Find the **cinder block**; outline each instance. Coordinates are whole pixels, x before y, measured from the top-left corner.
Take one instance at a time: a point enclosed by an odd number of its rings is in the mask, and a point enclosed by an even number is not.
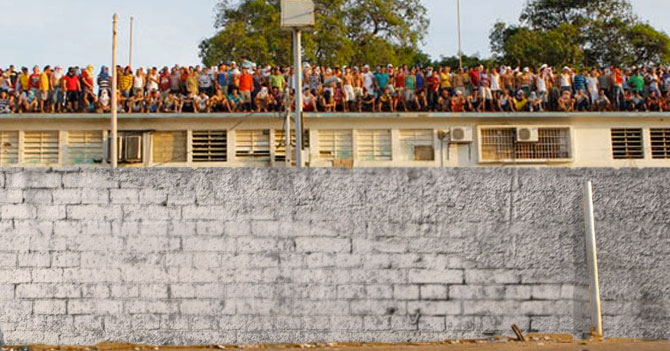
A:
[[[214,316],[224,314],[232,314],[235,310],[235,306],[228,301],[218,300],[209,300],[198,299],[194,300],[183,300],[180,304],[180,311],[182,314],[191,315],[207,316],[209,315]]]
[[[394,299],[399,300],[418,300],[420,297],[420,291],[418,285],[394,285]]]
[[[19,204],[23,202],[23,191],[20,189],[0,189],[0,204]]]
[[[393,287],[390,285],[367,285],[366,288],[366,294],[368,298],[373,299],[393,299]],[[446,299],[446,293],[445,296]]]
[[[66,218],[66,207],[62,205],[37,205],[37,217],[41,220],[60,220]]]
[[[242,221],[238,222],[235,221],[231,222],[224,222],[225,231],[225,235],[234,237],[250,235],[251,233],[251,222]]]
[[[363,317],[349,316],[334,316],[330,318],[330,324],[332,329],[337,330],[363,330]]]
[[[0,214],[3,220],[16,219],[32,219],[36,218],[37,212],[35,205],[21,204],[19,205],[0,205]]]
[[[168,195],[166,190],[150,189],[145,188],[139,190],[139,203],[144,204],[167,204],[167,197]]]
[[[488,270],[466,269],[465,274],[465,284],[519,284],[521,281],[521,277],[519,273],[511,270]]]
[[[298,252],[339,252],[344,253],[351,252],[351,243],[350,239],[342,238],[311,237],[299,237],[295,239],[297,253]]]
[[[90,172],[76,173],[68,173],[63,175],[62,179],[63,187],[66,188],[77,188],[90,189],[101,188],[105,189],[110,188],[119,188],[119,182],[113,178],[113,174],[106,171],[93,172],[89,171]]]
[[[445,317],[437,317],[421,316],[419,319],[419,323],[418,327],[419,331],[424,332],[443,332],[446,327]]]
[[[82,205],[69,205],[67,208],[67,218],[78,220],[100,220],[104,221],[115,220],[119,220],[123,218],[123,212],[119,206]]]
[[[51,256],[49,253],[39,252],[35,252],[31,253],[20,253],[18,256],[18,267],[50,267],[51,263]]]
[[[557,300],[561,298],[561,285],[533,285],[532,288],[532,298],[536,300]]]
[[[109,189],[109,199],[112,204],[135,204],[139,203],[139,189]]]
[[[421,300],[446,300],[448,295],[447,292],[447,286],[441,285],[425,285],[421,287]]]
[[[525,285],[516,285],[512,286],[506,286],[505,299],[512,300],[529,300],[531,297],[531,286]]]
[[[202,206],[190,205],[182,207],[182,215],[183,219],[188,220],[229,220],[233,218],[233,214],[232,209],[227,207],[221,206]]]
[[[51,265],[54,267],[68,268],[73,267],[78,267],[80,263],[80,254],[75,252],[55,252],[51,254],[52,258]]]
[[[416,331],[418,328],[418,316],[413,317],[411,316],[391,316],[391,330],[395,332],[402,331]]]
[[[391,316],[367,316],[363,318],[364,330],[369,331],[382,331],[391,329]]]
[[[125,302],[125,312],[132,314],[173,314],[179,311],[178,303],[176,302],[161,301],[151,300],[130,300]]]
[[[40,315],[40,314],[45,315],[61,315],[66,313],[66,304],[65,300],[55,300],[35,300],[33,303],[33,313]]]
[[[81,204],[82,200],[82,196],[83,190],[81,189],[53,189],[51,192],[52,196],[52,200],[53,204],[60,205],[77,204]]]
[[[457,285],[449,286],[449,298],[452,299],[475,300],[501,300],[505,298],[506,290],[505,286],[497,286]]]
[[[81,203],[85,205],[89,205],[93,204],[98,205],[105,205],[110,203],[109,193],[109,189],[103,188],[100,189],[96,188],[84,188],[81,197]]]
[[[169,297],[168,293],[168,289],[167,285],[152,284],[150,285],[144,285],[140,286],[140,297],[150,299],[165,299]]]
[[[213,236],[219,236],[224,234],[225,227],[223,222],[219,221],[196,221],[196,232],[198,235]]]
[[[69,300],[67,306],[68,314],[73,315],[93,315],[97,316],[104,315],[112,315],[121,314],[123,310],[122,303],[123,302],[115,300],[93,299],[77,299],[75,300]]]
[[[408,275],[409,283],[442,284],[459,284],[463,283],[463,270],[434,270],[414,269],[410,269]]]
[[[459,301],[411,301],[407,303],[407,310],[411,313],[415,313],[417,310],[420,311],[421,315],[431,316],[442,315],[460,315],[462,311],[461,302]]]
[[[157,205],[123,205],[123,210],[124,220],[129,221],[161,220],[163,221],[179,219],[181,216],[181,211],[179,207],[169,207]]]
[[[23,171],[12,173],[5,173],[5,187],[8,188],[35,189],[39,189],[60,188],[62,184],[62,177],[60,173],[52,173],[45,170],[23,170]]]
[[[53,189],[25,189],[23,193],[24,202],[28,204],[52,204],[52,195]]]
[[[0,252],[0,268],[16,268],[17,266],[17,253],[13,252]]]

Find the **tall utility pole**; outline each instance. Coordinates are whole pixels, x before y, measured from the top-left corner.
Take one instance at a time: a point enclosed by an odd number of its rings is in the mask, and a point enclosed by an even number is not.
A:
[[[133,45],[133,33],[134,17],[131,16],[130,19],[130,31],[129,50],[129,66],[132,67],[132,63]]]
[[[462,51],[461,30],[461,1],[457,0],[457,14],[458,34],[458,48],[459,64],[459,68],[462,69],[463,68],[462,61]]]
[[[118,159],[117,132],[118,105],[117,100],[117,78],[118,74],[117,69],[117,36],[118,14],[113,14],[113,37],[112,60],[112,84],[111,109],[112,113],[111,130],[111,141],[110,145],[111,149],[110,151],[112,168],[116,168]]]
[[[593,201],[593,193],[592,182],[588,181],[584,183],[583,193],[584,203],[585,231],[586,233],[586,248],[587,258],[590,280],[590,305],[591,327],[591,332],[598,337],[603,337],[603,332],[602,311],[599,285],[598,266],[596,240]]]
[[[295,154],[296,166],[298,168],[303,168],[302,159],[302,152],[303,148],[302,143],[302,120],[301,120],[303,108],[302,83],[302,63],[301,56],[302,52],[301,43],[301,33],[300,29],[296,29],[293,31],[294,41],[294,53],[295,75],[296,75],[295,82],[295,118],[296,140]]]

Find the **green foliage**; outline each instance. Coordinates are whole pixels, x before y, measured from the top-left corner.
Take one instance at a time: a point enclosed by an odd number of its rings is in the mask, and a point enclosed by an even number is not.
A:
[[[520,65],[536,65],[541,62],[553,65],[617,65],[637,63],[668,63],[670,40],[665,33],[656,31],[652,26],[641,24],[628,0],[528,0],[520,18],[521,24],[509,26],[501,22],[495,24],[489,37],[492,50],[497,60]]]
[[[482,65],[489,67],[494,66],[495,62],[492,58],[484,59],[477,56],[462,55],[462,64],[464,68],[469,68],[476,67]],[[459,68],[459,56],[451,56],[449,57],[442,57],[438,60],[433,63],[433,66],[444,67],[450,67],[454,70]]]
[[[664,33],[656,30],[648,24],[638,24],[628,29],[626,38],[630,43],[632,50],[627,63],[637,65],[653,63],[665,63],[670,62],[670,38]]]
[[[316,16],[316,24],[314,30],[303,35],[303,54],[306,61],[321,65],[368,64],[404,63],[422,59],[418,46],[427,31],[428,25],[426,10],[419,0],[315,0]],[[211,38],[204,40],[200,45],[200,55],[203,61],[207,65],[238,59],[243,56],[248,57],[258,62],[284,65],[291,64],[291,32],[280,30],[280,0],[242,0],[236,1],[222,0],[217,6],[215,27],[220,31]]]

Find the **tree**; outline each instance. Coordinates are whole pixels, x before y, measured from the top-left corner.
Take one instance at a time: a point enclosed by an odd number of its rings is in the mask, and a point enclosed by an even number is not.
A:
[[[645,58],[637,55],[636,50],[643,50],[644,56],[666,60],[669,48],[667,35],[641,23],[628,0],[528,0],[520,18],[520,24],[508,26],[504,23],[497,23],[493,28],[490,36],[491,48],[499,60],[521,60],[532,61],[536,59],[520,56],[544,51],[545,56],[540,58],[547,63],[558,62],[588,65],[619,65],[637,62]],[[537,43],[524,43],[521,39],[542,41],[541,45]],[[572,57],[553,56],[557,54],[562,55],[572,54]],[[643,45],[648,40],[653,41]],[[660,63],[667,61],[656,61]]]
[[[545,64],[554,66],[579,65],[584,57],[584,51],[580,48],[578,40],[578,30],[575,26],[568,24],[563,24],[553,29],[546,31],[533,30],[526,27],[509,27],[501,23],[497,23],[490,35],[492,49],[496,52],[495,61],[521,67],[527,66],[536,67]]]
[[[422,60],[421,52],[418,47],[428,28],[428,21],[426,11],[420,0],[315,0],[315,16],[316,22],[314,30],[303,35],[303,54],[306,61],[321,65],[368,64],[403,63]],[[291,62],[291,33],[280,29],[280,0],[241,0],[237,1],[221,0],[216,8],[215,28],[219,31],[213,37],[205,40],[200,45],[200,55],[204,64],[211,65],[244,57],[248,57],[258,62],[285,65]]]
[[[666,34],[656,30],[648,24],[639,24],[630,28],[627,32],[626,38],[630,43],[632,50],[627,64],[633,64],[638,65],[654,63],[665,63],[670,62],[670,39]]]

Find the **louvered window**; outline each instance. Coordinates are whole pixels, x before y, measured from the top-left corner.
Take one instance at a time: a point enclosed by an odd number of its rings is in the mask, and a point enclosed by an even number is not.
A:
[[[323,160],[353,160],[353,143],[352,130],[319,130],[318,135],[318,146],[319,158]]]
[[[6,166],[7,165],[13,165],[18,163],[18,131],[5,131],[0,133],[0,165]]]
[[[483,161],[495,161],[506,162],[544,160],[559,160],[570,159],[571,155],[570,146],[570,132],[569,128],[538,128],[539,142],[526,142],[520,143],[516,141],[517,128],[481,128],[481,155]]]
[[[28,131],[24,133],[24,163],[29,164],[42,165],[57,164],[59,160],[59,135],[58,131]]]
[[[417,130],[400,130],[400,136],[401,156],[404,160],[429,161],[434,160],[433,130],[425,129],[419,129]]]
[[[275,136],[274,145],[275,143],[275,162],[282,162],[286,160],[286,134],[285,130],[281,129],[282,130],[274,130]],[[303,144],[305,149],[309,148],[309,131],[305,130],[302,138]],[[291,132],[291,147],[293,151],[296,144],[295,131],[294,128]]]
[[[192,131],[193,162],[223,162],[227,161],[227,131]]]
[[[651,139],[652,155],[654,159],[670,159],[670,129],[651,129],[650,132]]]
[[[154,132],[152,136],[153,138],[153,162],[160,164],[186,162],[187,158],[186,143],[186,131],[175,131],[169,132]]]
[[[614,159],[643,159],[644,157],[643,140],[642,129],[611,129],[613,156]]]
[[[236,157],[239,159],[250,159],[261,160],[265,159],[269,160],[270,152],[269,130],[238,130],[236,133]]]
[[[103,135],[102,131],[69,131],[67,134],[67,163],[72,165],[79,164],[88,164],[101,163],[103,158]]]
[[[357,155],[359,160],[364,161],[389,161],[392,159],[391,132],[390,130],[358,130],[357,145]]]

